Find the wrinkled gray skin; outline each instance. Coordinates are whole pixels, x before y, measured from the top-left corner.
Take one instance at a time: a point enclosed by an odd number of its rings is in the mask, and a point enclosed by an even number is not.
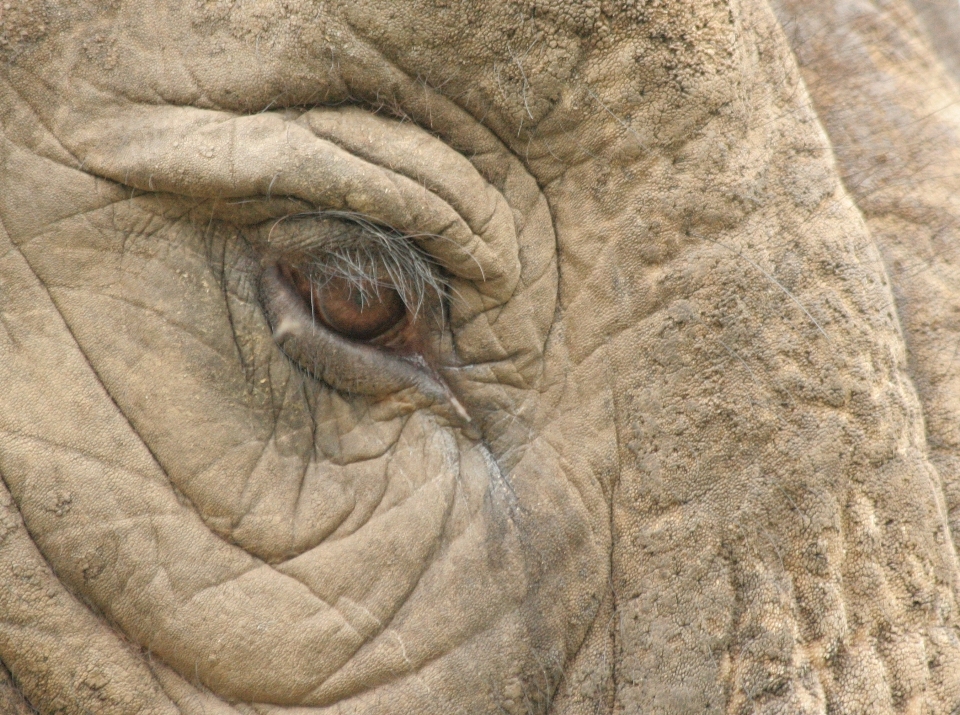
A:
[[[2,712],[86,713],[548,713],[897,713],[950,715],[960,708],[960,223],[960,33],[955,3],[851,0],[498,1],[13,2],[0,8],[0,702]],[[422,363],[315,331],[269,267],[330,230],[325,218],[277,221],[304,210],[356,215],[412,236],[451,282],[442,319],[424,324]]]

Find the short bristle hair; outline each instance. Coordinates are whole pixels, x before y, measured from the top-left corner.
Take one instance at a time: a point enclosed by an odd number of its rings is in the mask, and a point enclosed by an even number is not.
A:
[[[321,285],[326,281],[337,278],[347,281],[360,295],[362,301],[379,294],[379,290],[387,288],[396,290],[407,309],[416,316],[420,313],[429,294],[433,294],[442,302],[450,289],[440,266],[416,244],[413,238],[358,213],[328,210],[293,215],[284,220],[323,219],[323,240],[312,245],[304,254],[305,262],[302,267],[310,279]]]

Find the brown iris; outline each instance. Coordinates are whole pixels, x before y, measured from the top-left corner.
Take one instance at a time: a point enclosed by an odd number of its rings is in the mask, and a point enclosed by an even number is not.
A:
[[[282,266],[283,272],[307,304],[311,306],[315,317],[333,331],[353,340],[368,341],[383,335],[399,324],[406,316],[406,308],[398,291],[388,285],[365,285],[336,276],[326,276],[318,280],[312,280],[303,272],[288,266]]]

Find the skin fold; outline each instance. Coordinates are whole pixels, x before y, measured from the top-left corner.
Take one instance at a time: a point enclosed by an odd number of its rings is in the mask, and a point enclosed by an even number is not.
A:
[[[960,523],[960,116],[954,7],[932,1],[481,1],[9,2],[0,8],[0,713],[449,714],[731,713],[954,714],[960,707],[960,570],[955,539]],[[415,247],[443,290],[390,341],[364,343],[331,333],[297,297],[280,266],[323,253],[331,222],[354,218]]]

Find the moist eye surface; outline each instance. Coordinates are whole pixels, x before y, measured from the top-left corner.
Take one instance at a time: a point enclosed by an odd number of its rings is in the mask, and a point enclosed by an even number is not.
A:
[[[310,304],[313,316],[330,329],[348,338],[364,341],[378,337],[400,324],[407,315],[407,309],[399,292],[390,284],[377,280],[357,279],[352,281],[340,276],[313,275],[298,268],[281,263],[281,270],[304,300]]]

